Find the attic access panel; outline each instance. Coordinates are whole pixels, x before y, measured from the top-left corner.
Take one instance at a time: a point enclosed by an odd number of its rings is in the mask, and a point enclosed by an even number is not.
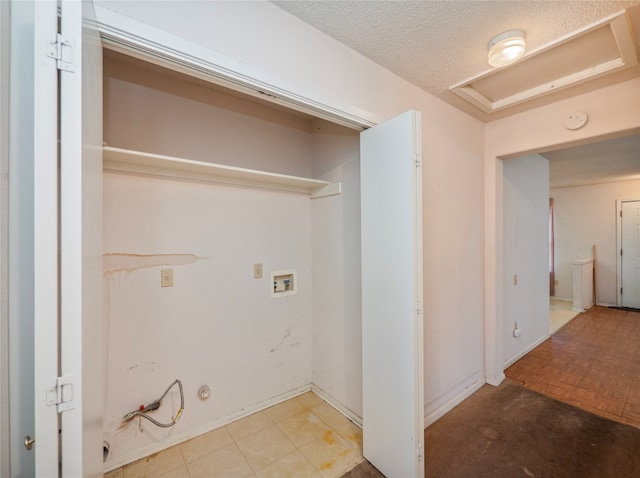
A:
[[[564,37],[525,56],[524,59],[513,65],[502,69],[494,69],[450,87],[451,91],[489,114],[548,94],[639,64],[633,36],[626,12],[622,11],[592,25]]]

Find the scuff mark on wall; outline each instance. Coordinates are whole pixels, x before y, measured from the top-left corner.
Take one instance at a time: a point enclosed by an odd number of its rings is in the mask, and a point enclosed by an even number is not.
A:
[[[208,258],[200,257],[193,254],[144,254],[122,253],[105,253],[103,256],[103,274],[105,277],[120,272],[131,272],[135,270],[154,267],[165,266],[185,265],[194,263],[199,260]]]
[[[129,367],[126,372],[130,372],[141,367],[145,369],[145,371],[155,371],[155,367],[156,363],[152,361],[153,362],[148,362],[134,365]]]
[[[289,326],[291,327],[288,327],[285,334],[280,341],[275,347],[270,350],[270,354],[278,350],[282,346],[284,342],[291,334],[293,330],[293,326]]]

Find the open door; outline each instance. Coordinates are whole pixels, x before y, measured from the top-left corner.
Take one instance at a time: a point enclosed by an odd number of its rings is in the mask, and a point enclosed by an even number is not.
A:
[[[410,111],[363,132],[361,136],[362,306],[363,366],[363,455],[387,477],[424,477],[423,449],[424,443],[422,284],[421,117],[418,112]]]
[[[623,201],[621,204],[621,213],[620,217],[621,223],[621,289],[622,306],[636,309],[640,309],[640,201]]]
[[[102,476],[102,383],[101,224],[102,220],[101,165],[101,49],[90,2],[62,1],[59,15],[57,2],[14,1],[10,3],[11,14],[10,115],[9,308],[10,476]]]

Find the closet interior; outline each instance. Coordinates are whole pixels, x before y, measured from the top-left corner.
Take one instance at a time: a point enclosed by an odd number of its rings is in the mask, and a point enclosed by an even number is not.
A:
[[[103,185],[105,409],[104,413],[105,469],[115,468],[312,389],[356,422],[362,415],[359,132],[147,62],[108,49],[104,51],[104,164]],[[123,422],[124,415],[159,397],[177,378],[183,387],[184,411],[176,418],[182,402],[179,387],[170,388],[153,416],[161,423],[175,422],[175,426],[159,427],[137,416]]]

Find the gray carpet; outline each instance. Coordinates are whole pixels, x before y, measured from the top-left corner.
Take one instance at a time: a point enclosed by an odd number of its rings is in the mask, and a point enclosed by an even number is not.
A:
[[[519,385],[505,382],[499,387],[485,386],[425,430],[425,478],[627,478],[640,477],[640,429],[608,420],[531,391]],[[344,478],[380,478],[382,474],[366,462],[346,474]]]

